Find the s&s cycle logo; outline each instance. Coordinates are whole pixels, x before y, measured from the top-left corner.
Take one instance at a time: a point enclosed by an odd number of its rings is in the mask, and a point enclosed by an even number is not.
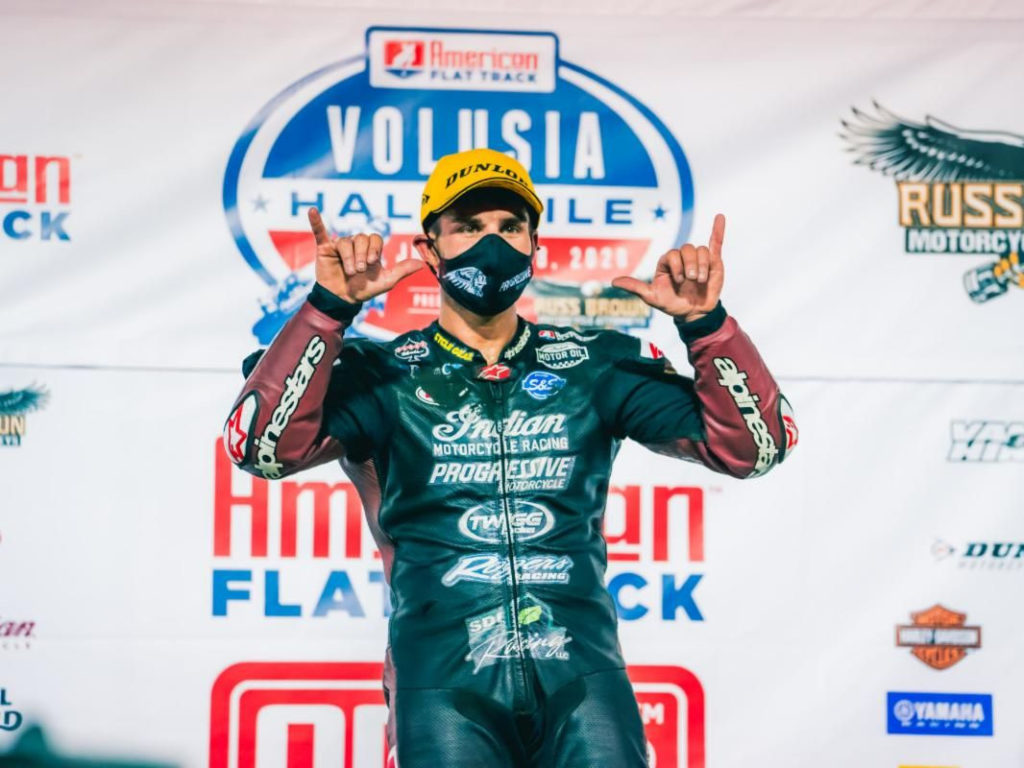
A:
[[[314,242],[305,215],[311,205],[320,208],[329,227],[338,235],[375,231],[385,238],[384,258],[397,261],[413,257],[412,239],[420,230],[418,212],[423,183],[440,156],[475,147],[489,147],[515,156],[528,170],[545,205],[533,282],[519,305],[520,314],[542,322],[625,329],[647,326],[652,310],[638,298],[608,285],[613,276],[649,272],[662,252],[686,240],[692,222],[693,184],[688,162],[678,142],[649,108],[603,77],[560,58],[558,37],[552,33],[371,27],[366,33],[366,51],[311,73],[274,97],[246,127],[230,155],[224,178],[223,202],[231,232],[246,262],[269,288],[253,332],[265,344],[303,301],[313,281]],[[436,279],[425,269],[365,306],[352,331],[382,340],[430,322],[441,304]]]

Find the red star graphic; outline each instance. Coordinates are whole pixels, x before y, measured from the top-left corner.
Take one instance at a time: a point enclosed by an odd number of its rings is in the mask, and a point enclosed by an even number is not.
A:
[[[241,463],[244,459],[244,444],[248,437],[248,433],[241,428],[241,422],[243,406],[239,406],[232,415],[228,423],[227,445],[230,456],[237,463]]]

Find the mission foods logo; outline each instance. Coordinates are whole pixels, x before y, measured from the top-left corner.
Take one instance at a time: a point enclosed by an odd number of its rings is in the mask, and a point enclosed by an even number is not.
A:
[[[260,765],[293,766],[329,765],[350,768],[401,768],[389,751],[386,736],[387,711],[381,684],[385,666],[379,662],[249,662],[237,663],[222,671],[213,684],[210,695],[209,768],[237,768]],[[632,665],[626,670],[635,693],[646,736],[649,763],[652,768],[705,768],[705,695],[700,679],[686,668],[664,665]],[[0,688],[0,707],[7,703]]]
[[[909,648],[914,656],[935,670],[944,670],[961,661],[967,654],[967,650],[981,648],[981,628],[977,626],[966,626],[966,614],[954,612],[937,604],[931,608],[911,614],[913,624],[896,626],[896,646]]]
[[[855,162],[896,178],[899,223],[904,230],[905,252],[917,254],[967,254],[986,258],[963,276],[965,289],[972,300],[982,303],[1005,294],[1012,287],[1024,287],[1024,269],[1020,258],[1024,225],[1024,137],[1003,131],[961,129],[928,115],[923,123],[902,119],[875,103],[877,114],[872,116],[853,107],[853,119],[841,121]]]
[[[245,260],[268,286],[253,333],[265,344],[303,301],[313,281],[314,242],[305,216],[309,206],[318,206],[335,235],[372,231],[385,237],[384,257],[396,262],[413,256],[412,238],[419,233],[419,202],[424,182],[440,156],[475,147],[489,147],[516,157],[528,170],[546,207],[540,224],[541,244],[534,262],[535,277],[517,306],[522,315],[541,322],[626,329],[648,325],[652,310],[634,295],[608,287],[617,275],[650,275],[659,255],[687,238],[692,220],[693,184],[687,160],[677,141],[649,108],[604,78],[560,58],[558,38],[551,33],[390,28],[373,27],[366,32],[366,51],[321,69],[282,90],[256,115],[234,147],[224,176],[223,199],[229,227]],[[377,339],[428,325],[440,307],[437,281],[424,269],[365,305],[353,330]]]

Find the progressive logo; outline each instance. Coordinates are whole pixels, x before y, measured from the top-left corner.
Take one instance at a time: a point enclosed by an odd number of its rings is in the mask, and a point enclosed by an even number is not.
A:
[[[397,261],[413,257],[412,238],[419,232],[418,201],[426,178],[441,155],[484,145],[516,157],[528,169],[545,206],[534,278],[519,304],[520,314],[539,322],[625,329],[648,325],[651,309],[635,296],[607,286],[613,276],[649,274],[661,253],[685,240],[691,226],[694,192],[688,161],[677,140],[649,108],[608,80],[560,57],[558,37],[552,33],[481,30],[451,30],[373,27],[367,30],[365,50],[312,73],[272,97],[245,128],[231,153],[224,177],[223,202],[230,230],[244,259],[268,287],[253,333],[266,344],[304,299],[313,281],[314,242],[306,221],[307,208],[317,205],[331,230],[338,235],[375,231],[385,238],[384,258]],[[426,269],[366,305],[352,327],[355,332],[383,340],[425,325],[436,316],[440,301],[436,279]]]

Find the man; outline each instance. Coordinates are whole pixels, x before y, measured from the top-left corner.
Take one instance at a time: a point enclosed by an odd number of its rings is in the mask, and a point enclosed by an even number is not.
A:
[[[708,247],[687,245],[661,256],[651,283],[623,276],[612,282],[673,316],[695,369],[696,381],[677,376],[654,346],[615,331],[586,331],[532,324],[516,315],[515,304],[531,277],[542,205],[523,166],[503,153],[480,149],[443,157],[426,183],[420,214],[424,233],[413,241],[420,258],[384,266],[380,236],[330,237],[315,208],[308,214],[317,245],[315,288],[258,362],[246,361],[247,380],[225,428],[225,445],[236,464],[271,480],[337,458],[360,493],[393,596],[384,689],[390,710],[388,737],[401,768],[503,766],[632,768],[647,765],[643,728],[618,644],[615,607],[604,585],[606,554],[601,525],[612,462],[622,439],[629,436],[658,452],[698,462],[737,477],[756,477],[783,460],[787,451],[788,406],[752,344],[721,305],[723,216],[716,217]],[[443,292],[439,321],[385,344],[341,338],[363,303],[425,265],[437,275]]]

